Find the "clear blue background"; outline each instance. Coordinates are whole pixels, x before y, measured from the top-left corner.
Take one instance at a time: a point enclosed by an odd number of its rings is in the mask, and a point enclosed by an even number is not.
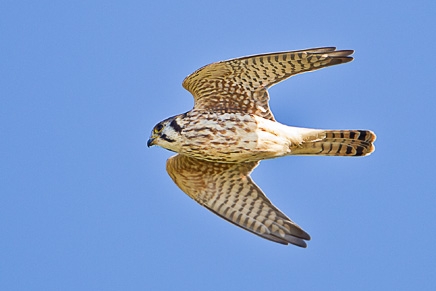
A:
[[[0,290],[436,290],[436,190],[435,159],[436,6],[434,1],[104,1],[4,1],[0,5]],[[212,62],[251,54],[335,45],[340,49],[355,49],[355,62],[297,76],[270,89],[271,105],[277,119],[284,124],[309,127],[373,129],[378,135],[375,154],[365,158],[289,157],[262,162],[252,176],[275,204],[312,235],[307,249],[275,244],[243,231],[219,218],[197,204],[174,185],[165,170],[165,160],[173,154],[161,148],[146,148],[146,142],[153,126],[166,117],[187,111],[194,105],[191,95],[180,86],[183,78],[201,66]]]

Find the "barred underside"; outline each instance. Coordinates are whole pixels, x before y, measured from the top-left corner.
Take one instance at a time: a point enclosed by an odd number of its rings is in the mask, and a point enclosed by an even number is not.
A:
[[[321,139],[313,141],[309,140],[305,141],[299,146],[292,150],[292,155],[314,155],[337,156],[365,156],[371,154],[375,149],[373,142],[376,140],[376,136],[372,131],[366,130],[326,130],[324,133],[325,137]]]
[[[324,47],[305,50],[255,55],[210,64],[199,69],[187,77],[183,82],[183,87],[194,95],[196,109],[232,112],[244,112],[257,115],[267,119],[274,120],[273,115],[269,108],[269,101],[268,88],[294,75],[352,61],[352,50],[344,50],[338,51],[333,47]]]
[[[258,162],[240,163],[234,164],[209,162],[200,160],[182,155],[177,155],[170,158],[167,162],[167,171],[175,183],[187,194],[196,201],[213,212],[232,223],[266,239],[283,244],[292,244],[302,247],[306,247],[305,240],[309,240],[310,236],[271,203],[258,186],[250,178],[249,173],[257,166]]]

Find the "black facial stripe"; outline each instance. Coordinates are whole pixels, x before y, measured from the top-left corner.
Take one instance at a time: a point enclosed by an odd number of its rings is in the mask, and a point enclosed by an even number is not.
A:
[[[182,129],[178,123],[177,124],[176,119],[173,119],[170,124],[170,125],[176,132],[181,133]]]
[[[173,142],[176,140],[173,140],[169,138],[168,138],[166,134],[163,134],[159,137],[169,142]]]

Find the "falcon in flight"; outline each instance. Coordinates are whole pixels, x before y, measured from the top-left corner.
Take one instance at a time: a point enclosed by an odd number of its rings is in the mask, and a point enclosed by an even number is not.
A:
[[[290,155],[357,156],[366,156],[374,151],[375,134],[368,130],[328,130],[293,127],[282,124],[276,121],[269,107],[269,99],[268,88],[294,75],[352,61],[353,50],[337,50],[333,46],[303,50],[256,55],[213,63],[203,67],[188,76],[183,82],[183,87],[193,94],[195,102],[194,108],[188,112],[168,118],[158,123],[153,129],[146,146],[158,145],[178,154],[168,159],[166,166],[167,172],[180,189],[200,204],[221,217],[238,226],[264,238],[282,244],[292,244],[306,248],[306,242],[311,236],[272,204],[262,191],[251,178],[250,174],[260,161]]]

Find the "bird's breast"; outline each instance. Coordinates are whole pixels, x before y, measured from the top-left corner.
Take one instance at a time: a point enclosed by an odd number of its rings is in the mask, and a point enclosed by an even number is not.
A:
[[[282,156],[289,152],[289,139],[277,129],[283,126],[276,122],[264,119],[254,115],[239,113],[226,113],[200,112],[192,115],[188,115],[182,132],[183,138],[183,142],[180,153],[201,159],[219,162],[243,162],[254,161]]]

